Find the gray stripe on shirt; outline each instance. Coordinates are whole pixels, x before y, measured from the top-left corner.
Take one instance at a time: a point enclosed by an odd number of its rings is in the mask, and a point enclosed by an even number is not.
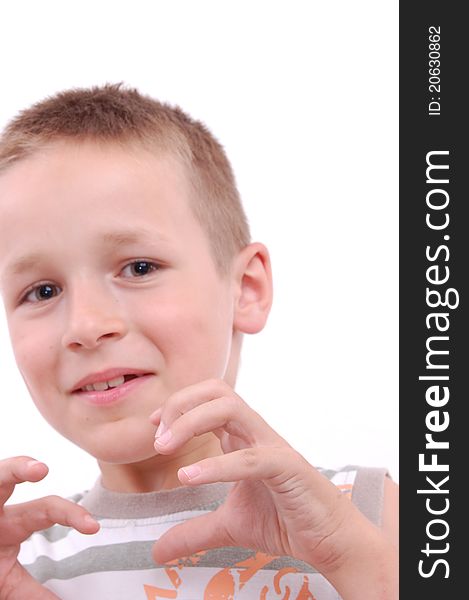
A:
[[[138,570],[146,570],[158,568],[167,568],[165,564],[156,564],[152,559],[151,550],[153,545],[153,541],[140,541],[93,547],[83,550],[72,556],[56,561],[44,556],[40,556],[31,564],[22,566],[41,584],[51,579],[66,580],[92,573],[103,572]],[[198,562],[194,562],[193,558],[181,559],[178,564],[182,567],[231,568],[243,569],[238,565],[257,554],[254,550],[238,547],[223,547],[210,550],[203,554]],[[302,573],[312,573],[317,572],[311,565],[287,556],[283,557],[275,557],[262,568],[266,570],[273,570],[277,571],[283,568],[293,568]]]
[[[364,467],[356,467],[357,473],[352,491],[352,501],[367,518],[378,527],[381,527],[384,496],[384,481],[386,476],[390,477],[388,470],[384,468]]]

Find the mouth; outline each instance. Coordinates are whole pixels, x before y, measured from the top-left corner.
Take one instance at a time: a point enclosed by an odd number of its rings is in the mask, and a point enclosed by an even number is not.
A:
[[[84,385],[79,388],[75,389],[72,393],[88,403],[97,406],[112,405],[119,401],[123,400],[128,394],[153,377],[154,373],[130,374],[121,375],[112,379]]]
[[[131,380],[142,376],[143,375],[129,374],[127,375],[122,375],[106,381],[97,382],[92,384],[88,384],[78,389],[74,390],[74,392],[84,392],[101,391],[105,391],[109,389],[118,387]]]
[[[116,367],[89,374],[89,375],[83,378],[75,384],[71,391],[72,393],[87,392],[100,392],[120,387],[135,379],[153,374],[140,369],[129,367],[125,368],[120,367]]]

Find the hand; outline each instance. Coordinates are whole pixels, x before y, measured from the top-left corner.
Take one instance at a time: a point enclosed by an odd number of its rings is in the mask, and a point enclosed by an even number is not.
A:
[[[33,532],[45,529],[56,523],[72,527],[82,533],[90,534],[98,532],[99,525],[84,508],[70,501],[54,496],[46,497],[21,504],[5,506],[5,503],[12,494],[16,484],[27,481],[32,482],[40,481],[46,476],[48,469],[46,465],[27,457],[17,457],[0,461],[0,600],[23,600],[28,597],[37,600],[50,600],[58,597],[38,583],[17,561],[21,543],[29,537]]]
[[[380,545],[380,533],[340,491],[337,487],[315,469],[280,436],[223,381],[209,380],[185,388],[172,395],[150,418],[155,425],[160,423],[154,447],[162,454],[171,454],[195,436],[212,431],[219,439],[224,454],[202,460],[179,470],[178,477],[182,484],[191,485],[218,482],[236,482],[230,491],[224,504],[215,511],[173,527],[155,543],[153,551],[154,560],[161,563],[205,549],[223,546],[239,546],[251,548],[272,555],[288,555],[310,563],[334,582],[333,573],[353,556],[357,537],[369,543]]]

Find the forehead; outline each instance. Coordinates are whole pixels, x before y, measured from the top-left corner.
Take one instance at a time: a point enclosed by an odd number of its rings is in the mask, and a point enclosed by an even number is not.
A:
[[[54,247],[109,242],[119,245],[136,241],[146,235],[166,241],[177,238],[193,239],[194,232],[200,228],[189,206],[191,190],[184,168],[177,160],[169,155],[159,155],[140,149],[89,143],[59,143],[16,163],[0,175],[0,275],[6,263],[16,262],[16,268],[22,268],[36,254],[41,252],[44,246]]]
[[[131,147],[122,147],[112,144],[100,145],[93,143],[73,143],[65,142],[52,145],[14,164],[0,174],[0,212],[4,225],[6,219],[21,215],[26,222],[30,217],[46,220],[62,210],[70,211],[80,207],[84,213],[91,208],[95,214],[127,210],[135,214],[138,210],[154,207],[155,211],[167,200],[164,212],[169,214],[185,208],[190,194],[188,180],[183,166],[169,154],[159,155]],[[148,207],[146,201],[150,198],[154,200]]]
[[[102,197],[112,193],[119,189],[124,191],[126,184],[135,185],[142,189],[156,186],[161,189],[189,187],[185,169],[180,161],[174,155],[155,148],[153,152],[135,144],[123,144],[100,142],[59,141],[39,149],[0,172],[0,199],[3,205],[10,197],[17,202],[19,197],[24,201],[33,193],[36,199],[44,189],[46,195],[64,193],[64,186],[71,192],[75,187],[85,192],[84,186],[88,185],[86,197],[93,198],[93,190]],[[48,207],[43,204],[42,208]]]

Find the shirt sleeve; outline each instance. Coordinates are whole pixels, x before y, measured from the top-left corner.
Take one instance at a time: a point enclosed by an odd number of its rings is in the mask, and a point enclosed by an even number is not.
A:
[[[360,467],[356,467],[357,472],[352,491],[352,501],[367,518],[379,528],[382,524],[382,518],[384,494],[384,485],[385,477],[390,477],[389,471],[385,468],[367,467]]]

